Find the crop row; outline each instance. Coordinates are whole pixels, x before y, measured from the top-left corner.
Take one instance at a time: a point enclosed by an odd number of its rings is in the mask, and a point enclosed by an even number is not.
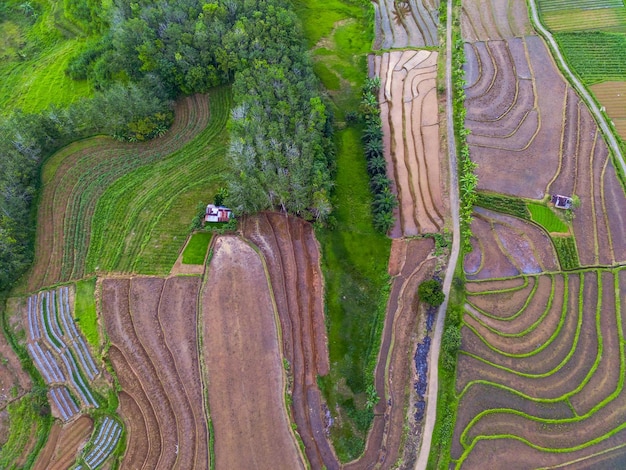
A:
[[[70,395],[68,389],[64,386],[59,387],[55,387],[50,390],[50,396],[52,400],[61,414],[62,419],[66,421],[73,417],[73,416],[79,412],[79,408],[78,407]]]
[[[539,0],[538,2],[540,10],[543,12],[551,11],[577,9],[592,9],[615,8],[624,7],[623,0],[577,0],[573,2],[570,0]]]
[[[202,184],[206,189],[211,183],[216,187],[227,169],[225,159],[226,147],[223,135],[231,100],[227,89],[223,89],[213,93],[211,101],[211,119],[205,130],[185,147],[167,158],[151,166],[144,166],[122,177],[108,188],[99,199],[94,214],[94,221],[86,265],[89,272],[104,271],[133,272],[144,251],[150,251],[171,260],[170,268],[174,261],[182,240],[166,243],[161,238],[161,218],[184,193]],[[183,236],[191,221],[191,216],[188,221],[179,221],[175,227],[167,227],[170,232],[174,228]],[[152,246],[159,238],[165,245]],[[195,210],[197,200],[186,212]]]
[[[44,195],[40,206],[38,220],[47,222],[38,224],[36,264],[31,277],[31,289],[81,275],[84,271],[84,260],[88,247],[93,211],[100,195],[115,181],[130,171],[163,158],[180,149],[203,130],[208,120],[207,100],[193,97],[181,102],[177,107],[176,119],[170,131],[162,138],[142,144],[123,144],[106,138],[98,137],[78,142],[67,147],[51,157],[44,168]]]
[[[82,459],[87,467],[92,470],[97,468],[110,456],[120,440],[122,429],[121,425],[115,420],[107,416],[100,425],[94,439],[88,443],[89,452]],[[74,468],[78,470],[83,468],[83,465],[79,465]]]

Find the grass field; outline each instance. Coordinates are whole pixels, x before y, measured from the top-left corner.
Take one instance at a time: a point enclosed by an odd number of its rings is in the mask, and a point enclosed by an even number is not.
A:
[[[203,264],[206,257],[206,252],[212,238],[212,233],[200,232],[192,235],[190,240],[184,250],[182,262],[185,264]]]
[[[101,341],[98,329],[97,317],[95,299],[95,295],[96,277],[76,282],[75,307],[75,319],[81,331],[90,345],[97,350],[101,347]]]
[[[544,205],[535,203],[528,203],[527,205],[531,215],[531,220],[532,220],[545,228],[548,232],[567,233],[569,229],[568,225],[560,218],[556,215],[552,209]]]
[[[318,230],[317,235],[321,244],[323,268],[326,284],[327,329],[331,370],[328,376],[320,378],[319,383],[330,410],[339,407],[341,418],[331,430],[331,437],[340,461],[348,461],[357,457],[363,450],[367,431],[373,416],[365,407],[367,386],[373,383],[373,369],[377,356],[388,291],[387,265],[390,249],[390,240],[374,231],[371,216],[371,196],[361,140],[361,128],[351,128],[336,131],[337,155],[337,170],[334,200],[336,228],[329,230]],[[307,41],[313,51],[316,70],[324,84],[328,85],[337,120],[342,121],[345,112],[358,111],[361,87],[367,75],[366,54],[371,48],[374,27],[369,20],[374,17],[371,9],[346,0],[342,1],[296,0],[294,6],[303,23]]]
[[[69,60],[85,46],[87,39],[80,29],[65,19],[61,10],[63,2],[59,1],[53,2],[38,0],[31,2],[38,14],[37,19],[32,25],[26,15],[20,12],[13,15],[11,19],[0,23],[0,87],[0,115],[10,109],[21,109],[26,112],[35,112],[43,110],[52,104],[63,106],[75,101],[78,97],[89,96],[93,90],[87,81],[76,81],[64,74]],[[18,2],[9,2],[10,5]]]

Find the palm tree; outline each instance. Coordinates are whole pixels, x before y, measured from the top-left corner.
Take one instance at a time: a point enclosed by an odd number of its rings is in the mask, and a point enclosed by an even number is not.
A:
[[[365,146],[365,155],[368,160],[372,158],[379,157],[383,157],[383,143],[381,139],[370,140],[366,141]]]

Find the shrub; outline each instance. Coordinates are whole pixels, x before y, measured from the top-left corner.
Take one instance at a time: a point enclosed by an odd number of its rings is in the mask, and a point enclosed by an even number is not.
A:
[[[436,280],[432,279],[423,282],[419,285],[418,290],[418,296],[420,300],[425,302],[433,306],[438,306],[442,304],[445,298],[442,288],[441,284]]]

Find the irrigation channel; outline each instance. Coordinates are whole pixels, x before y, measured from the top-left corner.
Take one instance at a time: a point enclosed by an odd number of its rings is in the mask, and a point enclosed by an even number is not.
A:
[[[447,126],[447,138],[449,158],[450,184],[449,196],[453,228],[452,248],[443,285],[445,299],[439,308],[432,341],[429,365],[430,375],[428,379],[428,384],[426,404],[426,416],[421,445],[415,470],[421,470],[426,469],[432,440],[432,435],[436,419],[438,388],[438,365],[441,342],[450,289],[460,249],[459,200],[456,145],[453,122],[452,81],[452,0],[447,2],[446,43],[446,104]]]

